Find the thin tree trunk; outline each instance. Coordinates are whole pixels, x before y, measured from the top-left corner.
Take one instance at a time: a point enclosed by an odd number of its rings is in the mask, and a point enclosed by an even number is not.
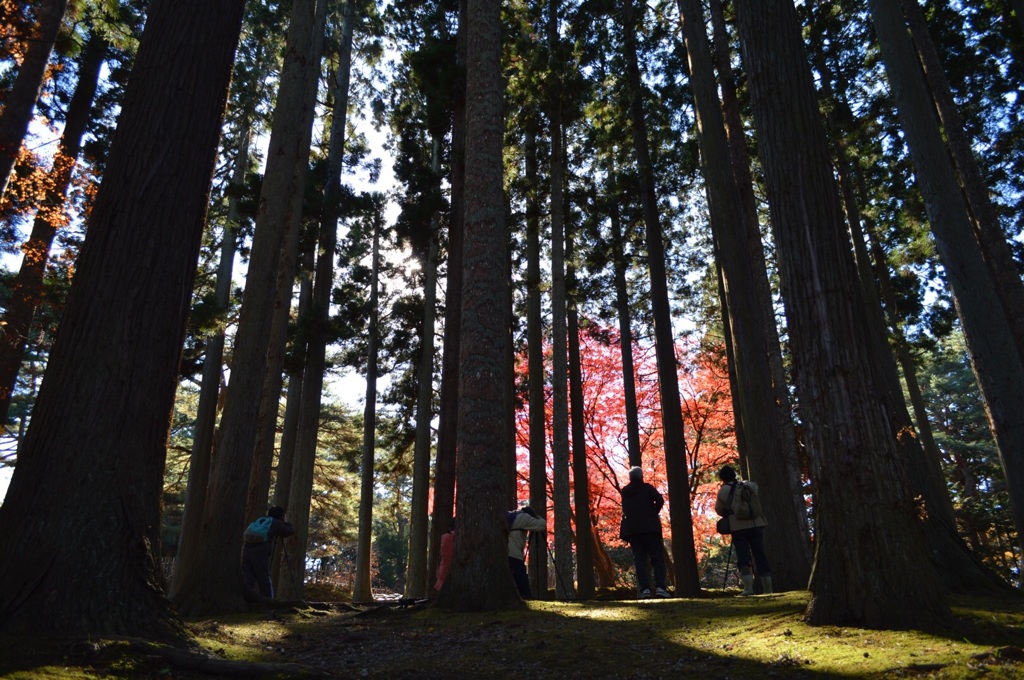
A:
[[[333,292],[339,206],[340,182],[343,160],[354,20],[354,0],[345,2],[339,50],[339,61],[334,85],[332,118],[328,146],[327,175],[320,225],[313,288],[312,302],[307,320],[307,338],[303,379],[288,511],[296,532],[289,555],[289,581],[282,581],[282,597],[286,599],[301,599],[304,579],[309,528],[310,509],[325,370],[331,297]]]
[[[574,505],[578,598],[591,600],[595,593],[593,530],[590,513],[589,475],[586,454],[586,429],[580,345],[580,333],[577,300],[578,293],[572,231],[567,229],[566,238],[568,301],[568,346],[569,356],[570,414],[572,442],[573,499]]]
[[[695,550],[687,467],[687,456],[671,315],[669,300],[664,246],[642,97],[643,90],[636,52],[636,31],[637,19],[632,0],[625,0],[623,35],[626,52],[626,67],[630,90],[630,119],[641,184],[641,197],[646,231],[652,307],[663,424],[663,434],[670,501],[670,519],[676,593],[682,596],[696,596],[700,593],[699,574]]]
[[[547,444],[545,378],[546,373],[544,359],[542,304],[542,277],[540,265],[540,232],[541,208],[538,196],[540,179],[535,133],[532,128],[527,131],[525,147],[526,176],[529,186],[525,209],[527,252],[527,335],[529,382],[529,472],[530,503],[533,508],[546,508],[548,482],[546,448]],[[529,568],[531,591],[546,598],[548,584],[546,537],[533,533],[537,540],[530,543]],[[539,546],[543,539],[544,547]]]
[[[619,332],[619,344],[622,363],[624,402],[627,430],[627,450],[630,467],[642,465],[641,455],[640,434],[636,390],[630,305],[627,281],[627,272],[630,264],[623,248],[623,237],[619,205],[618,190],[613,188],[609,214],[613,258],[616,304]],[[608,183],[612,188],[617,187],[616,171],[613,163],[610,159]]]
[[[763,327],[768,334],[766,349],[771,374],[775,407],[774,414],[784,443],[782,450],[784,457],[777,462],[783,465],[786,472],[792,509],[799,532],[798,538],[794,540],[788,532],[784,537],[786,554],[795,556],[794,561],[801,563],[791,567],[795,575],[810,567],[811,559],[809,540],[810,532],[806,505],[804,501],[803,470],[793,419],[793,411],[772,294],[768,279],[765,251],[762,241],[749,152],[746,143],[746,133],[741,116],[732,67],[732,51],[729,47],[731,43],[719,0],[710,0],[711,15],[714,34],[716,66],[718,70],[724,116],[737,192],[740,200],[751,269],[757,272],[755,280]]]
[[[213,466],[202,539],[205,545],[217,545],[219,549],[202,551],[185,566],[174,600],[180,612],[187,616],[235,610],[244,606],[244,588],[238,563],[247,511],[246,503],[260,413],[260,396],[264,391],[278,277],[293,228],[297,230],[300,217],[294,197],[303,195],[308,162],[314,99],[308,69],[319,69],[319,55],[314,52],[319,25],[316,0],[294,0],[286,51],[275,113],[248,271],[261,273],[247,278],[235,343],[217,455]]]
[[[36,309],[43,296],[43,283],[51,246],[64,216],[63,208],[86,128],[98,84],[99,73],[107,52],[107,42],[96,34],[90,36],[79,61],[77,86],[68,106],[64,127],[48,181],[50,187],[34,221],[29,239],[22,245],[23,259],[13,286],[2,321],[3,331],[0,335],[0,426],[7,423],[9,410]]]
[[[280,256],[269,342],[264,367],[265,374],[261,397],[246,504],[248,518],[264,515],[269,493],[277,435],[289,331],[300,241],[303,234],[302,218],[304,193],[294,193],[287,198],[292,202],[291,217],[284,249]],[[316,67],[307,69],[307,93],[310,110],[315,110],[316,96],[319,90],[320,70],[319,65],[322,57],[328,4],[326,0],[318,0],[311,53]],[[311,116],[303,128],[306,147],[310,146],[313,120]],[[290,511],[289,519],[301,534],[298,524],[302,516]],[[304,356],[309,352],[301,349],[296,353]]]
[[[5,633],[36,637],[60,634],[82,638],[131,636],[185,643],[189,636],[159,587],[159,530],[165,456],[182,347],[235,48],[240,34],[244,2],[152,1],[102,182],[88,220],[88,235],[77,263],[75,277],[17,466],[0,513],[0,525],[7,549],[0,551],[0,610]],[[181,107],[180,92],[189,91],[189,106]]]
[[[437,235],[439,220],[436,214],[431,217],[429,241],[424,280],[424,307],[420,362],[418,368],[418,388],[414,461],[413,486],[410,513],[410,545],[406,586],[406,596],[413,598],[426,597],[432,586],[427,580],[428,503],[433,385],[435,319],[436,307]],[[441,140],[435,136],[433,140],[432,170],[434,177],[440,177],[440,162]]]
[[[285,400],[286,404],[281,427],[281,436],[277,469],[275,477],[272,505],[288,509],[290,505],[291,489],[296,453],[302,390],[304,379],[304,359],[300,361],[296,356],[294,364],[289,369]],[[281,577],[281,565],[284,557],[283,552],[274,550],[271,566],[271,577],[275,592],[282,598],[289,593]],[[303,276],[300,282],[300,288],[297,315],[301,318],[308,313],[312,303],[312,276]],[[294,573],[289,573],[289,582],[295,579]],[[306,272],[311,272],[313,266],[310,262]],[[285,568],[290,570],[290,565],[286,564]],[[307,259],[312,260],[311,252]]]
[[[573,599],[575,595],[571,577],[572,571],[572,540],[570,518],[571,514],[569,480],[569,424],[566,307],[564,208],[564,164],[562,140],[562,124],[559,77],[558,50],[558,0],[550,0],[547,26],[552,74],[549,79],[548,108],[551,147],[550,168],[551,193],[552,351],[552,395],[553,405],[552,428],[552,449],[555,563],[554,568],[561,577],[556,579],[556,596],[563,600]]]
[[[46,80],[46,69],[68,5],[67,0],[41,0],[35,3],[35,21],[31,25],[31,32],[24,39],[24,58],[18,68],[14,83],[4,99],[4,107],[0,117],[0,198],[5,193],[23,142],[31,122],[35,106]]]
[[[378,368],[379,302],[380,214],[373,216],[373,233],[371,287],[369,300],[370,320],[367,332],[368,338],[367,363],[362,452],[360,470],[360,498],[358,520],[357,555],[352,600],[356,604],[371,603],[373,599],[372,588],[371,559],[376,437],[376,407]]]
[[[294,342],[292,359],[289,363],[284,416],[282,420],[277,472],[274,482],[273,505],[289,509],[293,476],[299,436],[301,404],[307,364],[307,335],[301,332]],[[298,303],[296,313],[298,319],[308,319],[312,313],[316,243],[310,243],[303,254],[300,266]]]
[[[220,405],[225,341],[224,329],[219,329],[207,338],[200,393],[196,416],[183,513],[174,569],[169,590],[172,594],[176,592],[180,582],[180,567],[199,551],[203,549],[201,528],[206,506],[217,414]],[[235,225],[238,217],[238,198],[231,194],[228,205],[227,219],[222,232],[220,259],[215,286],[215,300],[218,308],[226,312],[229,308],[236,243]],[[242,116],[240,126],[240,137],[231,180],[232,187],[242,187],[250,161],[249,148],[250,134],[248,116]]]
[[[691,72],[691,85],[697,109],[698,137],[714,236],[721,269],[723,312],[728,315],[733,361],[730,372],[735,373],[738,392],[733,397],[745,442],[757,444],[743,452],[752,478],[760,483],[760,495],[766,514],[771,520],[765,532],[768,552],[787,556],[774,561],[771,573],[776,589],[783,590],[804,588],[810,575],[810,547],[796,520],[797,515],[785,465],[778,464],[787,458],[787,440],[777,418],[769,359],[771,334],[765,327],[755,270],[751,267],[744,220],[740,211],[742,201],[738,193],[714,73],[700,0],[678,0]]]
[[[466,93],[466,0],[459,0],[459,13],[456,54],[457,65],[453,97],[453,117],[450,168],[451,201],[449,217],[447,282],[446,287],[437,452],[435,458],[433,512],[429,550],[429,583],[436,582],[441,536],[447,531],[453,516],[455,489],[461,313],[463,224],[464,220]]]

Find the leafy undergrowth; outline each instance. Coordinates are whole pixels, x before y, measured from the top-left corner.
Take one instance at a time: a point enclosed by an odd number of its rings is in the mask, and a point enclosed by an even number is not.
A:
[[[861,678],[1024,678],[1024,613],[1020,599],[1001,601],[962,598],[955,601],[956,628],[942,632],[879,631],[842,627],[809,627],[801,621],[807,592],[745,598],[714,592],[707,598],[633,601],[608,599],[569,603],[532,601],[524,610],[468,614],[437,610],[424,605],[357,608],[344,604],[270,611],[189,623],[189,629],[203,648],[225,662],[206,673],[127,640],[74,645],[0,638],[0,678],[142,678],[190,680],[213,677],[464,678],[667,678],[671,677],[740,678],[856,677]]]

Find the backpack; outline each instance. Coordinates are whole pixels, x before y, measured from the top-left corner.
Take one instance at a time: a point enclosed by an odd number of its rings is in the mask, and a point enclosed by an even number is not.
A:
[[[244,539],[246,543],[259,543],[266,542],[269,538],[269,532],[273,522],[273,518],[268,516],[263,516],[253,521],[247,528],[244,533]]]
[[[507,522],[508,530],[511,531],[516,517],[519,513],[519,511],[509,511],[507,514]]]
[[[736,492],[733,498],[732,505],[732,515],[739,520],[752,520],[763,517],[763,511],[758,496],[757,492],[754,487],[745,482],[737,482]]]

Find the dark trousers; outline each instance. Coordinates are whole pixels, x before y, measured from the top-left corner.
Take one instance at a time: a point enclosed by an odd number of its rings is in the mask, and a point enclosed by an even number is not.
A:
[[[517,559],[510,556],[508,559],[510,570],[520,595],[524,599],[532,599],[528,576],[524,560]]]
[[[650,578],[648,568],[648,560],[654,572],[655,585],[659,588],[666,588],[666,567],[664,559],[664,548],[661,533],[645,533],[627,537],[633,554],[638,590],[642,591],[651,589]]]
[[[763,544],[763,527],[753,527],[732,532],[732,542],[737,554],[737,566],[741,571],[745,567],[749,568],[752,564],[756,564],[756,573],[760,576],[766,576],[770,574],[770,568]]]
[[[270,574],[270,565],[273,545],[271,541],[257,544],[248,544],[243,548],[242,565],[243,581],[247,589],[256,592],[258,585],[258,592],[265,597],[273,599],[274,595]]]

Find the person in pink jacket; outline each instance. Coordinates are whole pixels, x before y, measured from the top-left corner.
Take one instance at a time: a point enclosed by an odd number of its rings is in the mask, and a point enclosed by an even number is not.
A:
[[[440,559],[437,571],[437,576],[434,588],[436,591],[440,591],[448,574],[454,554],[454,540],[456,524],[455,518],[452,518],[449,529],[446,533],[442,535],[440,543]]]

